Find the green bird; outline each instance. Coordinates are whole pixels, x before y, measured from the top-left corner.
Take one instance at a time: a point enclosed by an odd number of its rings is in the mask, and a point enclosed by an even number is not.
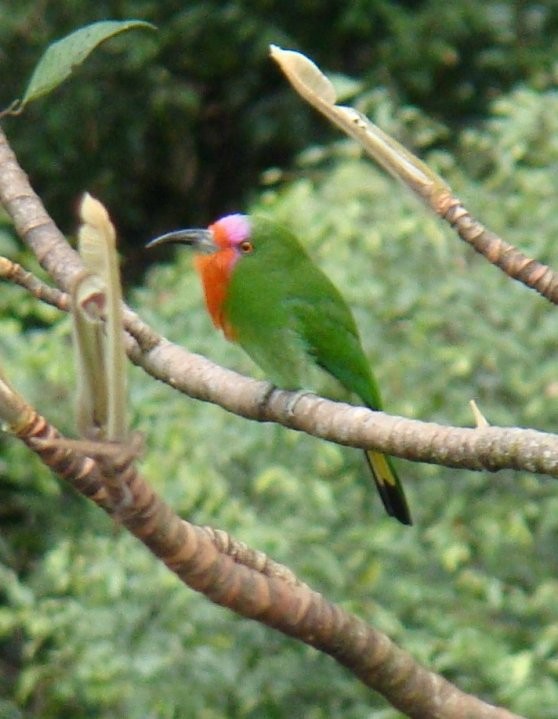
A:
[[[354,318],[344,299],[329,279],[312,261],[295,236],[288,230],[262,217],[233,214],[222,218],[205,229],[178,230],[154,239],[147,247],[168,243],[183,243],[196,250],[195,265],[202,282],[208,311],[215,326],[222,331],[227,339],[239,344],[277,387],[291,391],[315,387],[316,368],[332,377],[346,390],[355,395],[370,409],[379,410],[382,405],[379,390],[363,350]],[[400,482],[389,457],[375,450],[366,450],[366,458],[387,513],[407,525],[412,524],[409,508]]]

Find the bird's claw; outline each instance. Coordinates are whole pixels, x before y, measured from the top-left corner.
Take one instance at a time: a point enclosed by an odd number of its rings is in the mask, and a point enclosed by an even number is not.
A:
[[[261,394],[257,401],[258,411],[258,417],[264,419],[266,415],[269,402],[272,396],[277,389],[275,385],[269,382],[265,382],[265,388]]]
[[[298,390],[292,393],[287,403],[286,410],[288,417],[291,418],[294,416],[295,410],[298,403],[303,397],[310,396],[316,396],[316,394],[309,390]]]

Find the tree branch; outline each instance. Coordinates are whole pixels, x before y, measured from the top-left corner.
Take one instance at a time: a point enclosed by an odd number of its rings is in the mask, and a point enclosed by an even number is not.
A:
[[[435,212],[452,226],[463,241],[467,243],[478,253],[511,278],[534,290],[554,304],[558,304],[558,274],[550,267],[526,255],[516,247],[507,242],[495,233],[489,230],[469,213],[460,200],[448,192],[438,197],[436,202],[432,205]]]
[[[0,379],[0,417],[9,423],[12,433],[36,453],[47,466],[114,517],[139,539],[185,583],[214,602],[299,640],[327,654],[346,667],[366,685],[380,693],[393,705],[414,719],[522,719],[507,710],[493,706],[463,692],[442,677],[424,668],[385,635],[326,599],[302,582],[288,569],[249,549],[224,533],[197,526],[182,519],[160,498],[138,473],[133,463],[136,450],[129,451],[125,445],[64,440],[56,429]],[[81,446],[96,457],[86,456],[73,448]],[[110,466],[110,477],[104,471]]]

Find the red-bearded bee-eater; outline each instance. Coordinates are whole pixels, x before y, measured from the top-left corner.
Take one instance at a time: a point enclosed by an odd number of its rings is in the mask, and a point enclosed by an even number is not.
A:
[[[195,265],[202,282],[208,311],[215,326],[222,331],[227,339],[239,344],[277,387],[289,390],[309,389],[308,376],[317,368],[333,377],[346,390],[355,395],[370,409],[380,410],[382,405],[378,387],[363,350],[354,318],[344,299],[329,279],[314,263],[294,235],[288,230],[265,218],[234,214],[222,218],[206,229],[187,229],[168,233],[151,241],[147,247],[168,243],[183,243],[196,250]],[[409,508],[400,482],[389,457],[378,451],[368,449],[365,454],[386,511],[405,525],[412,524]]]

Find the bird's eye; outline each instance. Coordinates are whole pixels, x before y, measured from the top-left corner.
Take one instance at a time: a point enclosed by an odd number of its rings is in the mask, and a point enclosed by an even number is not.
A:
[[[247,240],[241,242],[239,246],[240,249],[243,254],[247,254],[253,251],[253,246],[251,242]]]

